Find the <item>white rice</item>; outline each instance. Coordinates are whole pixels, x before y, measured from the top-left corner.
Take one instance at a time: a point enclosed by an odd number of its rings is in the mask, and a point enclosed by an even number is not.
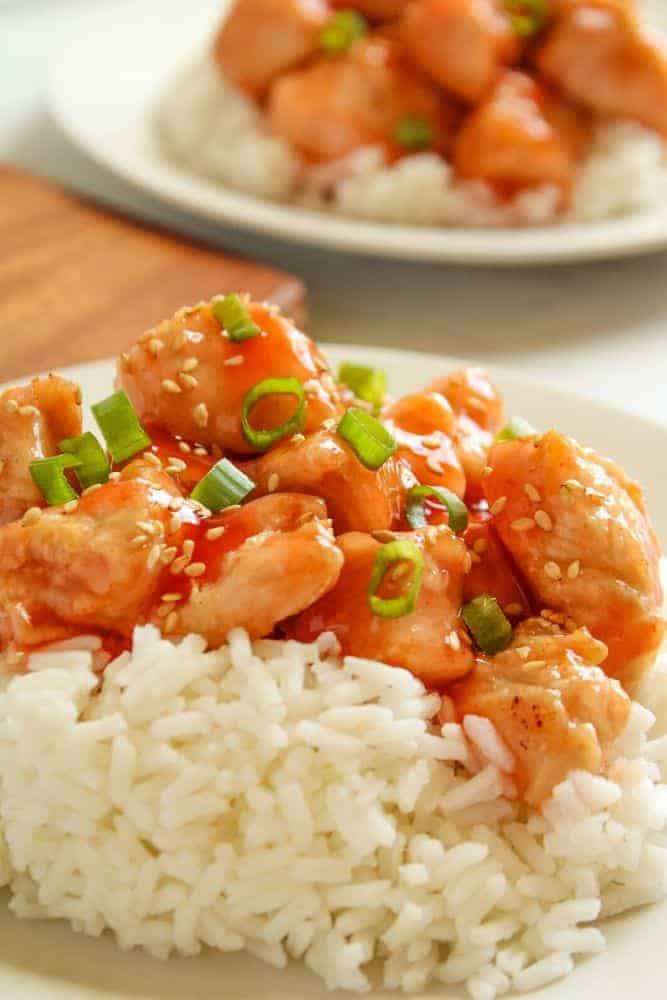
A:
[[[376,974],[385,987],[419,992],[430,982],[464,984],[472,1000],[490,1000],[511,990],[530,991],[568,974],[579,956],[599,952],[606,945],[597,918],[657,900],[667,892],[667,786],[660,783],[667,756],[667,741],[647,737],[655,717],[637,703],[604,778],[577,771],[560,785],[541,815],[518,805],[511,777],[512,757],[491,725],[475,718],[437,728],[431,722],[440,700],[405,671],[350,657],[341,662],[332,635],[310,645],[273,641],[250,643],[243,631],[234,631],[225,647],[208,653],[195,635],[174,646],[147,626],[135,632],[134,648],[108,667],[101,683],[90,668],[95,650],[61,649],[33,662],[38,670],[10,679],[0,697],[0,822],[4,835],[0,872],[16,916],[66,918],[77,931],[97,936],[110,927],[122,949],[142,947],[155,956],[194,955],[205,945],[225,951],[246,950],[279,968],[298,957],[331,988],[365,991]]]
[[[271,135],[262,114],[248,98],[223,79],[206,52],[176,76],[156,109],[155,126],[165,155],[190,170],[224,186],[264,198],[373,221],[434,226],[490,226],[539,225],[559,220],[557,190],[550,185],[521,193],[509,202],[500,202],[487,184],[457,180],[449,164],[433,153],[417,153],[387,167],[376,149],[361,150],[341,162],[306,172],[285,141]],[[667,202],[667,159],[662,138],[632,121],[597,125],[591,150],[580,170],[567,220],[593,221],[650,210]]]

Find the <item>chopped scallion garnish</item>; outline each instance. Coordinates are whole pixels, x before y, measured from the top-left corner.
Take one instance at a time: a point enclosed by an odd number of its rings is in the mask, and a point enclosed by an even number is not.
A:
[[[341,11],[331,17],[321,29],[319,38],[321,48],[330,55],[337,55],[346,51],[355,41],[363,36],[367,30],[367,24],[363,16],[356,11],[351,9]]]
[[[214,466],[210,470],[197,485],[192,492],[191,497],[214,513],[241,503],[255,487],[255,483],[227,459],[222,459]]]
[[[121,389],[91,408],[105,440],[114,463],[124,462],[151,445],[151,440],[146,433],[126,393]]]
[[[370,608],[374,615],[385,618],[398,618],[408,614],[414,610],[420,590],[424,566],[424,556],[422,550],[413,542],[407,539],[398,539],[385,544],[377,551],[368,589],[368,599]],[[377,593],[388,571],[399,564],[411,564],[412,572],[409,587],[400,596],[392,598],[381,598]]]
[[[487,655],[492,656],[504,650],[509,644],[512,638],[512,626],[500,607],[496,599],[488,594],[484,594],[475,598],[463,607],[461,612],[464,622],[473,636],[479,649]]]
[[[496,441],[516,440],[534,436],[539,432],[527,421],[520,417],[512,417],[496,437]]]
[[[257,451],[262,452],[287,436],[300,432],[305,422],[307,406],[303,386],[295,377],[274,377],[263,380],[250,389],[243,400],[241,416],[242,430],[247,441]],[[257,429],[250,424],[250,416],[253,409],[260,400],[266,397],[280,395],[294,396],[298,404],[293,414],[287,421],[275,428]]]
[[[47,504],[52,505],[61,505],[77,498],[77,494],[69,482],[64,471],[69,468],[75,469],[80,463],[79,459],[73,455],[63,454],[44,459],[35,460],[31,462],[29,468],[31,476]]]
[[[371,404],[376,415],[380,410],[386,394],[387,384],[386,374],[383,370],[350,363],[343,363],[340,367],[338,375],[339,381],[350,389],[354,394],[356,398]]]
[[[452,531],[458,534],[464,531],[468,525],[469,515],[466,505],[455,493],[442,487],[426,485],[416,485],[411,488],[407,495],[406,516],[411,528],[416,529],[424,527],[428,524],[424,507],[424,501],[431,498],[444,506],[448,514],[448,524]]]
[[[371,470],[377,470],[393,455],[397,448],[396,441],[383,424],[365,411],[352,407],[346,411],[337,428],[337,433],[351,446],[362,465]]]
[[[504,6],[510,21],[513,31],[522,38],[532,37],[540,32],[547,22],[549,15],[549,0],[504,0]]]
[[[398,122],[395,129],[394,136],[397,143],[401,146],[412,151],[429,148],[433,142],[433,129],[430,123],[424,119],[416,116],[407,116]]]
[[[212,307],[213,314],[225,330],[230,341],[238,343],[251,339],[261,334],[261,329],[253,320],[248,310],[237,294],[230,294],[221,299],[214,300]]]
[[[74,467],[74,472],[83,490],[93,485],[106,483],[109,477],[110,466],[106,455],[95,435],[91,432],[87,432],[79,436],[66,439],[60,442],[59,447],[60,451],[73,456],[79,460],[79,465]]]

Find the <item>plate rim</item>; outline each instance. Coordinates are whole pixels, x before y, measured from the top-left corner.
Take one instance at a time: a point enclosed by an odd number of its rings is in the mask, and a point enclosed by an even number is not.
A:
[[[336,216],[260,199],[216,184],[185,169],[157,151],[158,145],[148,126],[154,105],[142,100],[134,113],[125,143],[99,143],[100,126],[89,129],[90,114],[82,123],[81,109],[72,98],[80,81],[82,59],[91,58],[84,31],[66,44],[48,68],[46,96],[49,112],[71,141],[98,165],[123,179],[128,185],[179,210],[214,223],[292,243],[377,258],[486,266],[546,265],[625,258],[652,253],[667,246],[667,208],[596,222],[563,223],[550,226],[514,228],[444,228],[409,226]],[[120,11],[132,9],[126,0],[88,14],[90,24],[99,24]],[[148,63],[159,75],[160,87],[177,71],[177,65]],[[192,57],[187,40],[180,62]]]

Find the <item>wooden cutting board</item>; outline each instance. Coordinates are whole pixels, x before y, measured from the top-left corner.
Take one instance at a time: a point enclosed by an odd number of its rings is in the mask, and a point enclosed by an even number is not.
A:
[[[247,291],[260,300],[272,300],[302,323],[305,310],[305,291],[299,280],[283,272],[230,256],[138,224],[98,208],[28,174],[0,166],[0,382],[59,366],[118,354],[146,330],[181,307],[222,292]]]

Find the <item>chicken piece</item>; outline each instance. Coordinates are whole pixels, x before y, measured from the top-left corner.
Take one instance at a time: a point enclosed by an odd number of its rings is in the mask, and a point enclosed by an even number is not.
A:
[[[493,516],[483,508],[471,511],[471,518],[463,538],[471,554],[472,564],[464,584],[464,601],[468,602],[479,596],[487,594],[495,598],[506,615],[512,619],[526,618],[531,612],[530,603],[512,561],[497,535]]]
[[[333,8],[348,9],[352,8],[371,20],[377,22],[392,21],[401,17],[408,4],[409,0],[356,0],[352,3],[348,0],[331,0]]]
[[[235,0],[230,12],[225,18],[215,38],[213,54],[216,63],[224,76],[255,98],[262,98],[273,80],[302,63],[319,51],[319,34],[332,12],[326,0]]]
[[[463,178],[483,181],[494,186],[499,195],[511,196],[523,188],[551,186],[559,190],[562,202],[566,201],[573,185],[577,164],[588,140],[588,130],[584,121],[576,111],[567,107],[532,77],[520,71],[506,71],[480,105],[474,109],[464,121],[454,144],[453,159],[455,170]]]
[[[462,497],[466,486],[465,476],[452,440],[456,433],[456,419],[450,403],[438,392],[422,392],[403,397],[389,406],[383,413],[383,420],[399,445],[396,456],[407,462],[418,482],[447,488]]]
[[[206,522],[206,534],[196,541],[189,566],[199,563],[207,568],[181,603],[177,603],[167,619],[169,634],[203,634],[214,647],[221,644],[233,627],[244,627],[253,639],[270,634],[278,622],[309,607],[336,584],[344,560],[331,531],[323,501],[315,497],[282,493],[258,499],[235,511],[220,515]],[[210,539],[220,528],[224,529],[220,538]]]
[[[255,496],[279,490],[317,495],[325,500],[337,534],[347,531],[372,531],[389,529],[399,521],[406,493],[416,483],[406,463],[393,456],[376,471],[366,469],[346,442],[335,434],[323,430],[304,439],[288,441],[259,458],[243,464],[242,469],[256,484]]]
[[[217,646],[233,626],[245,626],[254,637],[270,633],[278,620],[302,610],[335,584],[343,561],[326,519],[326,505],[317,497],[275,495],[209,518],[194,504],[183,500],[169,474],[142,459],[128,464],[120,479],[81,497],[74,512],[55,507],[0,529],[0,645],[25,648],[91,630],[129,637],[135,625],[154,620],[169,635],[196,631]]]
[[[408,538],[424,550],[425,562],[421,588],[414,612],[395,619],[378,617],[369,609],[368,590],[375,559],[382,544],[371,536],[356,532],[343,535],[337,541],[346,560],[337,585],[317,603],[308,608],[286,627],[288,634],[301,641],[309,642],[325,631],[335,632],[345,654],[365,657],[407,669],[431,687],[440,687],[467,674],[474,664],[468,635],[459,617],[466,559],[466,547],[445,525],[395,536]],[[391,597],[403,592],[405,578],[393,579],[390,569],[381,592],[383,597]]]
[[[442,151],[447,148],[456,112],[441,93],[406,61],[403,47],[392,38],[375,35],[359,40],[342,56],[317,62],[307,68],[282,76],[271,88],[268,104],[269,121],[273,131],[294,147],[309,161],[324,162],[341,159],[361,147],[381,147],[388,159],[394,159],[407,151],[399,145],[396,134],[398,126],[407,119],[416,119],[425,124],[432,134],[428,147]]]
[[[460,719],[471,714],[488,718],[513,754],[515,761],[514,777],[519,792],[527,804],[540,806],[570,771],[579,769],[597,773],[605,771],[607,750],[624,729],[630,713],[630,700],[617,681],[608,678],[599,667],[605,656],[605,646],[592,638],[585,628],[566,635],[544,619],[530,619],[516,628],[511,647],[489,660],[480,658],[471,674],[446,692],[453,701]]]
[[[407,7],[402,26],[402,36],[415,63],[439,85],[460,99],[472,104],[478,103],[489,91],[502,67],[514,65],[518,62],[522,51],[522,45],[500,0],[416,0]]]
[[[466,501],[474,503],[483,496],[482,478],[487,462],[488,451],[505,420],[503,399],[482,368],[468,367],[436,379],[427,387],[427,391],[439,393],[447,399],[455,413],[454,445],[466,478]]]
[[[554,430],[540,436],[496,443],[489,454],[490,473],[482,480],[499,534],[540,607],[556,611],[585,626],[610,649],[603,669],[629,688],[654,661],[665,632],[659,565],[660,550],[639,486],[628,479],[616,465]]]
[[[30,474],[29,466],[32,461],[57,454],[59,441],[69,437],[78,436],[82,430],[80,389],[75,384],[57,375],[50,375],[44,378],[36,378],[27,385],[9,389],[0,395],[0,526],[21,517],[31,506],[42,506],[43,499]]]
[[[662,133],[667,133],[667,52],[663,40],[638,22],[631,5],[621,0],[592,0],[585,2],[563,3],[559,14],[536,55],[535,60],[540,73],[551,82],[570,100],[599,115],[630,117]]]
[[[242,342],[231,342],[214,315],[211,302],[181,310],[142,336],[138,344],[120,358],[119,379],[144,421],[159,424],[173,435],[240,454],[254,454],[254,448],[245,438],[241,424],[242,403],[247,392],[259,382],[269,377],[295,377],[303,384],[308,383],[308,403],[304,432],[309,433],[317,429],[325,419],[342,415],[343,410],[335,384],[321,355],[311,340],[272,307],[255,303],[249,305],[249,312],[263,333]],[[287,396],[272,396],[264,399],[253,409],[252,422],[254,426],[272,428],[284,423],[294,411],[295,400]]]

